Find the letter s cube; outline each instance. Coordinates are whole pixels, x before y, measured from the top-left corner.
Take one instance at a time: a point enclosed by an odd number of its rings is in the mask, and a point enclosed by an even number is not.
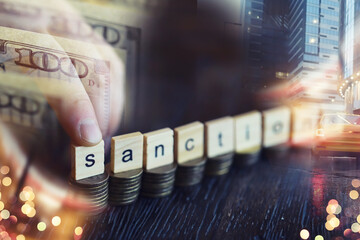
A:
[[[76,146],[74,145],[71,146],[72,170],[72,176],[75,180],[79,180],[90,177],[98,175],[104,173],[104,141],[101,141],[99,144],[91,147]]]

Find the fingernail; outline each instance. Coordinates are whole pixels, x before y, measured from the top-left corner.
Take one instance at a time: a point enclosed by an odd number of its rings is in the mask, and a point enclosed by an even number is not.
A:
[[[80,122],[80,136],[82,140],[87,142],[91,144],[95,144],[99,143],[102,139],[102,135],[98,126],[94,120],[92,119],[85,119]]]

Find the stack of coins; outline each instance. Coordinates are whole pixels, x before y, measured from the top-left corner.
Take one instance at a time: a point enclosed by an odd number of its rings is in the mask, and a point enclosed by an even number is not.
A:
[[[240,167],[249,166],[254,164],[259,160],[261,153],[261,151],[255,151],[257,152],[249,153],[244,153],[240,154],[238,153],[235,155],[234,162],[236,166]]]
[[[75,180],[74,178],[70,177],[69,182],[72,187],[76,190],[79,195],[79,198],[83,198],[85,203],[87,206],[86,208],[90,214],[97,214],[102,212],[107,206],[108,198],[108,182],[109,176],[106,171],[102,174],[98,175],[79,180]]]
[[[226,154],[218,156],[213,158],[209,158],[207,161],[206,165],[205,170],[206,175],[212,176],[216,176],[223,175],[228,173],[232,164],[234,156],[234,153],[228,153],[230,154]]]
[[[176,178],[175,185],[180,186],[191,186],[200,183],[203,177],[205,168],[206,158],[202,157],[197,159],[196,159],[180,164],[178,164],[178,168],[176,172]]]
[[[289,153],[289,149],[290,149],[288,145],[284,144],[276,146],[273,147],[263,149],[264,155],[267,159],[268,160],[276,160],[285,158]]]
[[[125,205],[130,204],[136,201],[140,192],[142,175],[143,171],[142,169],[136,169],[128,171],[119,173],[110,173],[109,186],[109,204],[114,205]]]
[[[150,197],[155,198],[169,196],[172,192],[174,187],[175,177],[175,173],[177,168],[175,163],[149,170],[145,170],[143,175],[141,191],[141,194],[146,197]]]

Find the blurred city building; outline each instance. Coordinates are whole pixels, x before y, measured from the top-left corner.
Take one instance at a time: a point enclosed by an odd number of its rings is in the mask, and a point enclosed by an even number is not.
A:
[[[339,23],[340,3],[336,0],[310,0],[306,1],[300,0],[294,0],[290,2],[289,15],[289,24],[290,28],[289,41],[289,69],[290,99],[298,103],[313,107],[318,108],[323,112],[339,112],[344,110],[344,106],[343,101],[337,92],[338,78],[338,65],[339,59],[338,55],[339,47]]]
[[[287,17],[289,0],[227,0],[223,1],[205,0],[198,0],[198,8],[202,9],[210,6],[219,9],[223,12],[221,19],[218,19],[219,23],[223,25],[226,32],[238,38],[241,43],[244,50],[242,55],[246,60],[245,62],[246,66],[241,79],[243,88],[249,89],[255,92],[279,82],[283,82],[287,77],[287,59],[288,54],[287,50],[288,22]]]
[[[360,2],[353,0],[343,0],[341,3],[341,19],[340,32],[341,30],[340,39],[340,54],[341,72],[339,84],[339,94],[345,98],[346,112],[360,114],[360,90],[358,82],[360,78],[360,39],[359,31],[355,31],[360,27]]]

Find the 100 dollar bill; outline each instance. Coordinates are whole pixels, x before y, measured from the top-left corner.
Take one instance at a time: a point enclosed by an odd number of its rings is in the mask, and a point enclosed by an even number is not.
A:
[[[27,0],[0,0],[0,25],[37,32],[45,32],[52,35],[97,44],[107,44],[113,47],[114,51],[125,64],[126,68],[125,97],[124,122],[129,122],[133,121],[133,113],[136,108],[136,94],[139,82],[140,49],[144,39],[149,33],[146,29],[145,25],[149,23],[147,15],[143,10],[118,4],[114,5],[107,4],[107,1],[82,1],[40,0],[29,1]]]
[[[10,28],[0,27],[0,61],[5,72],[14,72],[24,74],[30,77],[39,77],[55,79],[61,82],[68,82],[81,81],[93,104],[96,114],[101,121],[99,123],[102,130],[107,132],[110,109],[110,93],[111,63],[103,58],[99,51],[110,51],[104,46],[99,46],[62,38],[53,37],[49,35],[36,33]]]

